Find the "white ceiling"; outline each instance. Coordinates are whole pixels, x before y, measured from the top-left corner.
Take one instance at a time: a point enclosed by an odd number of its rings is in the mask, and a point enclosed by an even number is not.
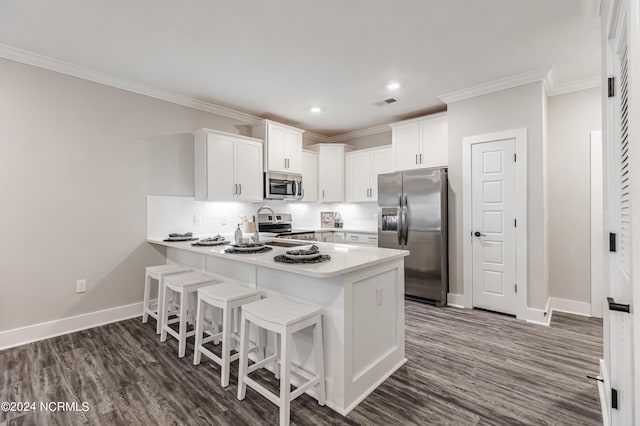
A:
[[[581,0],[268,0],[137,0],[0,0],[0,43],[103,72],[114,76],[257,115],[281,120],[327,136],[382,124],[444,107],[437,95],[545,67],[555,66],[558,83],[591,77],[600,73],[600,18],[581,16]],[[401,82],[402,88],[392,94],[384,86],[389,79]],[[400,102],[382,107],[374,104],[392,95]],[[324,110],[320,115],[309,112],[311,105],[320,105]]]

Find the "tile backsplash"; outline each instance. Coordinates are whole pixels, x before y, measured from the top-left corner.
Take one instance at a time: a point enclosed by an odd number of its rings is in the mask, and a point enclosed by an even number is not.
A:
[[[164,237],[170,233],[175,232],[181,233],[192,232],[197,236],[221,233],[232,233],[236,228],[237,224],[242,223],[244,217],[251,218],[259,207],[268,205],[276,212],[291,213],[294,228],[320,228],[320,211],[339,211],[343,218],[345,229],[375,229],[377,225],[377,205],[373,203],[351,204],[324,204],[293,202],[269,200],[254,203],[244,202],[207,202],[195,201],[193,197],[163,196],[148,195],[147,200],[147,237],[152,238]]]

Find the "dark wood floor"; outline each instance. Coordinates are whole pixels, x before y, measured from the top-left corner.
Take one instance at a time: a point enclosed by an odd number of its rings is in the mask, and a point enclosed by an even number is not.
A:
[[[326,407],[319,407],[314,399],[304,394],[292,403],[292,424],[304,425],[341,424],[393,425],[550,424],[582,425],[601,424],[597,387],[584,376],[596,374],[602,350],[602,324],[600,320],[555,313],[550,327],[530,325],[506,316],[481,311],[433,307],[407,301],[406,347],[408,362],[345,418]],[[155,334],[155,322],[142,325],[139,319],[132,319],[0,352],[0,401],[44,401],[89,402],[90,410],[86,412],[60,412],[0,413],[0,425],[53,424],[172,424],[251,425],[278,424],[277,408],[249,388],[243,402],[236,400],[237,368],[232,367],[231,385],[225,390],[219,386],[219,367],[205,358],[200,366],[192,366],[192,345],[183,360],[177,359],[177,343],[172,338],[162,345]],[[277,384],[269,374],[264,379]]]

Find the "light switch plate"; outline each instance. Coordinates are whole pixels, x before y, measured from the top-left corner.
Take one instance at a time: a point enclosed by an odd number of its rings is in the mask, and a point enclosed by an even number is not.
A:
[[[86,292],[86,285],[87,281],[86,279],[76,280],[76,293],[82,293]]]

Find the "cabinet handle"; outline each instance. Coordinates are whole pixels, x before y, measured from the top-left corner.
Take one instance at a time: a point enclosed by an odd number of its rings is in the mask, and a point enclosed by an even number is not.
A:
[[[420,164],[424,163],[423,162],[423,155],[421,152],[419,155],[420,160]]]
[[[418,163],[418,154],[416,154],[416,158],[415,159],[417,165]]]
[[[237,193],[237,184],[234,184],[233,187],[233,195],[236,195]]]
[[[242,188],[241,184],[238,184],[239,190],[239,194],[242,194]]]
[[[323,188],[322,193],[322,197],[324,200],[325,196],[325,191]]]

